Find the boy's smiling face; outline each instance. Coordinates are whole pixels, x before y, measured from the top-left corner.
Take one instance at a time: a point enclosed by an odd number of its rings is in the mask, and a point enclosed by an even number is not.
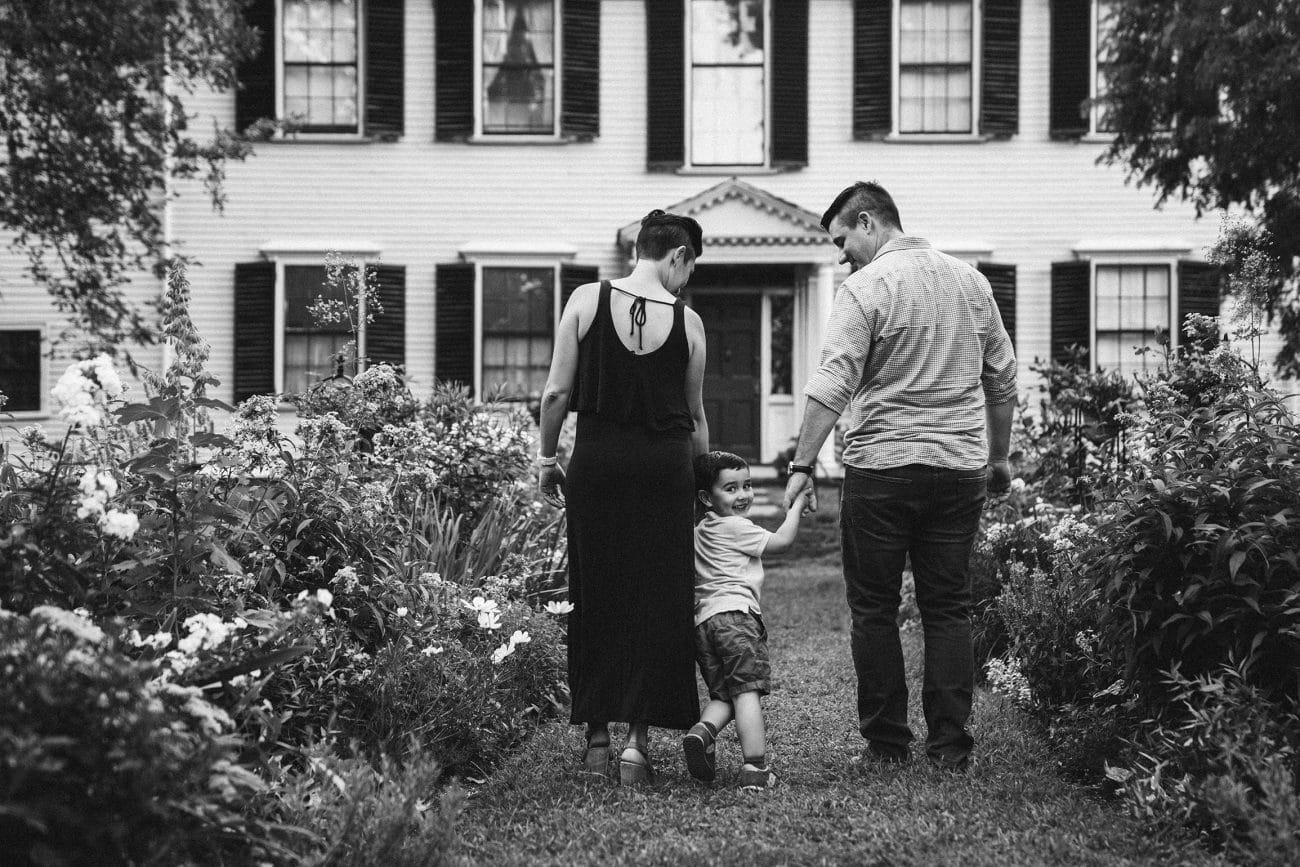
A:
[[[737,515],[746,515],[753,500],[753,493],[750,469],[743,469],[721,469],[709,492],[700,492],[701,499],[714,513],[722,517]]]

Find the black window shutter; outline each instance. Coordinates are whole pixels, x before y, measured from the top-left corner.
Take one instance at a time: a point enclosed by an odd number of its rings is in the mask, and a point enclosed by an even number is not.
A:
[[[237,403],[255,395],[275,393],[275,291],[276,271],[274,262],[259,261],[248,263],[240,263],[235,265],[233,400]]]
[[[808,0],[775,0],[772,11],[772,30],[776,37],[772,41],[772,144],[771,162],[774,168],[789,169],[800,168],[808,165]]]
[[[248,26],[257,28],[259,35],[259,48],[255,55],[239,65],[237,72],[238,84],[235,99],[236,130],[241,133],[260,118],[276,118],[276,94],[275,89],[277,61],[275,23],[275,0],[254,0],[244,9],[244,20]]]
[[[1015,265],[1002,264],[987,262],[978,262],[977,269],[988,279],[998,311],[1014,349],[1016,337],[1016,304],[1017,270]]]
[[[893,0],[854,0],[854,56],[852,120],[854,140],[880,139],[892,132],[892,36],[893,24],[892,20]]]
[[[366,324],[366,354],[370,364],[386,363],[402,369],[405,364],[405,267],[393,265],[369,265],[374,279],[376,294],[382,311],[375,313],[372,320]]]
[[[1209,317],[1219,317],[1221,310],[1221,286],[1223,275],[1219,267],[1203,262],[1183,260],[1177,264],[1178,284],[1177,327],[1179,332],[1176,342],[1183,342],[1186,338],[1182,331],[1187,315],[1194,313]],[[1217,337],[1206,341],[1206,348],[1212,347],[1217,341]]]
[[[594,266],[577,265],[565,263],[560,266],[560,285],[561,293],[560,297],[561,311],[566,306],[574,290],[584,284],[598,281],[598,269]]]
[[[402,135],[404,131],[404,0],[369,0],[366,4],[365,105],[365,118],[364,133],[371,137],[391,140]]]
[[[435,139],[439,141],[462,141],[472,136],[474,119],[473,98],[474,50],[474,0],[435,0]]]
[[[1091,295],[1090,288],[1091,272],[1089,260],[1073,260],[1051,263],[1051,280],[1050,339],[1052,360],[1059,362],[1068,360],[1070,347],[1075,344],[1088,351],[1091,345]]]
[[[1050,62],[1050,133],[1053,138],[1077,138],[1089,132],[1084,104],[1090,95],[1089,80],[1091,73],[1091,0],[1052,0],[1050,32],[1051,57]]]
[[[561,134],[568,139],[586,141],[596,138],[599,134],[600,72],[599,64],[600,40],[600,0],[563,0],[563,20],[561,124]]]
[[[1018,132],[1020,27],[1020,0],[983,0],[983,34],[981,119],[980,130],[983,134],[1001,137],[1008,137]]]
[[[474,349],[476,337],[474,330],[476,269],[472,263],[451,263],[436,265],[435,312],[435,378],[445,382],[457,382],[472,388],[474,381]]]
[[[646,0],[647,36],[647,166],[650,171],[672,171],[682,166],[685,152],[684,107],[685,80],[684,33],[684,4],[679,0]]]

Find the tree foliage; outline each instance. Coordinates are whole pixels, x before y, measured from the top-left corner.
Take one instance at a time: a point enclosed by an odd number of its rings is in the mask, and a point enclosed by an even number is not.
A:
[[[92,349],[111,348],[126,341],[153,342],[151,319],[122,291],[132,272],[152,268],[160,277],[169,253],[161,207],[174,179],[202,178],[217,209],[222,203],[221,185],[226,159],[243,159],[250,151],[246,141],[218,128],[203,143],[190,136],[181,99],[202,86],[226,91],[236,85],[236,65],[256,49],[255,33],[243,23],[244,0],[8,0],[0,5],[0,132],[6,147],[0,158],[0,226],[12,232],[14,247],[26,254],[32,276],[47,288]]]
[[[1155,188],[1159,205],[1172,196],[1192,202],[1198,212],[1242,206],[1255,214],[1282,271],[1265,299],[1270,318],[1278,321],[1286,342],[1276,361],[1280,372],[1300,375],[1300,309],[1295,290],[1300,241],[1300,4],[1290,0],[1119,0],[1113,4],[1111,55],[1104,106],[1117,135],[1100,159],[1126,165],[1130,178]]]

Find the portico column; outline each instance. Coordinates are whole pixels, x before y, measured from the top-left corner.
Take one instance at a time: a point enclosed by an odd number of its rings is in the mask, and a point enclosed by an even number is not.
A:
[[[827,263],[818,266],[815,280],[811,281],[806,336],[805,369],[811,373],[819,368],[822,347],[826,334],[828,322],[833,308],[835,285],[835,265]],[[827,438],[817,458],[825,470],[837,476],[842,473],[842,469],[835,459],[834,433]],[[799,409],[801,417],[806,398],[801,389],[799,396]]]

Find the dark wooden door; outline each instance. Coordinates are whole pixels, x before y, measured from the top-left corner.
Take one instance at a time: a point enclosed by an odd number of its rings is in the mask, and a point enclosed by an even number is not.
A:
[[[761,293],[699,293],[692,296],[691,306],[703,319],[707,342],[707,361],[703,387],[704,406],[709,425],[711,448],[733,452],[751,461],[758,460],[760,397],[760,367]]]

